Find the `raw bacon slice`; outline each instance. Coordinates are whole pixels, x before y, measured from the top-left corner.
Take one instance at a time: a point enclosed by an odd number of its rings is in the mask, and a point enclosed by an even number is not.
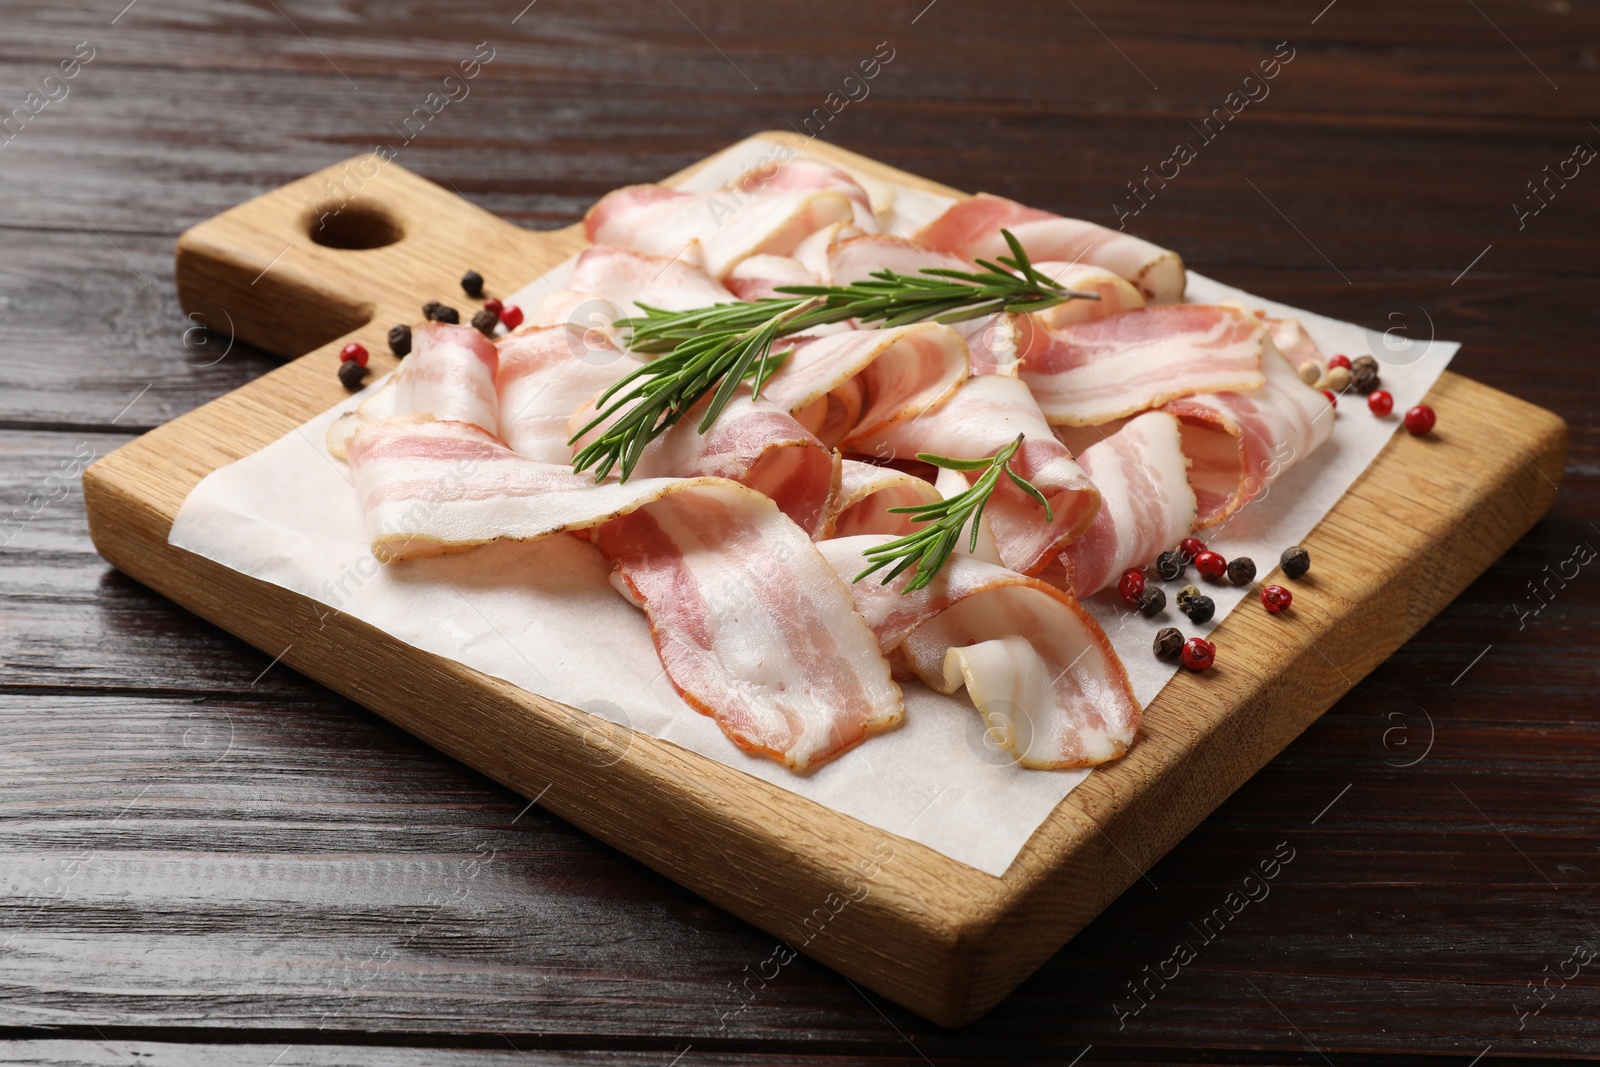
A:
[[[1333,432],[1334,408],[1322,391],[1305,384],[1288,361],[1269,340],[1261,357],[1265,386],[1248,392],[1229,392],[1189,396],[1169,403],[1164,408],[1184,423],[1184,446],[1195,462],[1191,474],[1199,501],[1199,527],[1215,526],[1250,500],[1261,496],[1280,473],[1321,446]]]
[[[670,311],[685,310],[735,301],[735,295],[692,263],[609,245],[596,245],[579,254],[566,288],[548,295],[529,321],[537,325],[577,324],[586,328],[599,327],[611,333],[613,344],[620,340],[609,328],[618,319],[641,314],[640,303]]]
[[[870,734],[896,725],[903,716],[902,696],[872,633],[856,610],[849,590],[800,529],[757,493],[725,483],[665,497],[602,526],[593,540],[614,565],[631,597],[648,614],[653,639],[671,682],[691,706],[714,718],[729,738],[743,749],[775,759],[796,770],[806,770],[850,748]]]
[[[1320,370],[1326,371],[1326,362],[1318,346],[1297,318],[1274,319],[1257,312],[1267,327],[1269,335],[1281,354],[1288,360],[1291,366],[1297,369],[1308,360],[1314,362]]]
[[[797,156],[780,163],[761,163],[724,184],[724,198],[733,210],[742,205],[745,197],[770,196],[777,194],[828,191],[840,193],[849,198],[853,206],[852,224],[868,233],[878,229],[877,214],[887,210],[893,199],[892,187],[880,187],[877,199],[885,201],[881,206],[874,204],[868,189],[849,173],[833,164],[811,157]]]
[[[930,687],[947,695],[964,686],[990,732],[1025,768],[1060,769],[1095,765],[1122,755],[1137,733],[1141,712],[1124,669],[1102,630],[1075,599],[1046,583],[967,556],[956,555],[927,588],[904,595],[901,590],[911,577],[904,573],[886,586],[871,576],[850,586],[858,611],[865,617],[886,654],[895,653]],[[890,538],[870,536],[822,542],[818,548],[846,582],[865,567],[864,551]]]
[[[521,329],[499,340],[499,360],[495,381],[500,396],[501,438],[513,449],[526,457],[550,463],[568,463],[572,456],[567,424],[572,412],[641,364],[638,358],[615,347],[604,329],[562,325]]]
[[[1024,357],[1021,373],[1050,422],[1089,426],[1139,412],[1189,394],[1258,388],[1264,381],[1261,355],[1267,334],[1259,322],[1237,308],[1221,305],[1174,305],[1130,311],[1059,330],[1038,331]]]
[[[697,427],[711,399],[706,397],[645,448],[635,467],[632,478],[719,476],[749,487],[771,498],[788,517],[814,537],[825,534],[830,517],[829,505],[839,481],[839,457],[781,407],[766,400],[752,400],[748,388],[735,395],[703,435]],[[571,416],[570,430],[582,429],[593,417],[593,408],[586,403]],[[600,433],[609,422],[594,428],[570,447],[570,456]]]
[[[733,268],[725,280],[725,285],[740,300],[752,301],[777,297],[793,297],[789,294],[776,292],[778,288],[784,286],[819,284],[819,278],[796,258],[763,253],[746,258]]]
[[[935,323],[918,323],[891,329],[863,329],[798,342],[791,347],[783,364],[762,389],[763,398],[803,416],[807,425],[814,425],[816,405],[857,378],[865,400],[857,418],[842,440],[847,447],[918,415],[951,395],[968,376],[968,349],[951,328]]]
[[[760,253],[789,254],[808,235],[826,226],[853,218],[854,204],[846,194],[833,189],[808,189],[753,196],[736,208],[715,196],[705,197],[653,184],[620,188],[601,199],[585,216],[586,233],[591,243],[617,245],[653,255],[675,257],[693,244],[708,274],[720,279],[745,258]]]
[[[880,533],[898,537],[911,533],[916,525],[907,515],[891,513],[891,508],[934,503],[942,497],[935,485],[906,472],[846,458],[842,463],[839,492],[835,504],[837,512],[833,533],[835,537]]]
[[[1000,231],[1007,228],[1015,235],[1034,262],[1053,261],[1080,262],[1107,268],[1136,286],[1151,302],[1170,303],[1182,300],[1187,275],[1180,256],[1146,241],[1085,221],[1066,218],[984,193],[956,203],[912,238],[916,243],[971,259],[994,258],[1009,252]]]
[[[1048,261],[1035,264],[1036,269],[1062,286],[1077,291],[1098,294],[1099,300],[1072,299],[1037,314],[1038,322],[1050,328],[1057,329],[1105,318],[1124,311],[1141,309],[1147,305],[1144,297],[1132,284],[1108,269],[1087,264]]]
[[[495,347],[477,328],[429,321],[413,330],[413,348],[392,379],[390,402],[395,412],[426,414],[438,419],[470,423],[492,434],[498,433],[498,403],[495,382],[498,357]]]
[[[1191,487],[1177,418],[1160,411],[1145,413],[1078,455],[1077,461],[1101,494],[1102,506],[1090,528],[1061,554],[1068,583],[1076,597],[1088,597],[1109,585],[1127,569],[1152,562],[1159,553],[1175,545],[1193,530],[1197,512],[1196,493]]]
[[[1002,479],[986,504],[985,517],[991,524],[1000,554],[1007,566],[1028,575],[1048,566],[1060,549],[1086,531],[1099,507],[1099,493],[1055,436],[1022,380],[998,376],[968,378],[949,400],[911,420],[899,422],[860,444],[860,451],[883,458],[910,458],[921,451],[963,460],[990,457],[1022,433],[1026,439],[1012,461],[1012,469],[1039,488],[1051,505],[1052,519],[1047,523],[1042,507],[1007,479]],[[968,473],[969,483],[979,472]]]
[[[519,455],[481,428],[462,422],[432,420],[422,416],[401,416],[363,424],[346,445],[352,478],[364,508],[375,556],[385,562],[460,551],[492,542],[533,540],[557,533],[592,528],[662,497],[704,485],[728,486],[723,480],[661,478],[595,483],[591,475],[575,473],[567,463],[545,463]]]

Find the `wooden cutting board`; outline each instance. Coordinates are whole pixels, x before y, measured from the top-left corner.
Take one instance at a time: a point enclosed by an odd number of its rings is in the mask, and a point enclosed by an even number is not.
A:
[[[1181,673],[1147,709],[1141,738],[1126,757],[1095,772],[1054,810],[1003,877],[992,877],[696,754],[611,724],[414,648],[302,596],[242,575],[166,544],[183,498],[209,472],[263,447],[345,396],[335,377],[339,347],[353,339],[368,346],[376,373],[393,368],[384,337],[390,324],[418,320],[420,303],[434,298],[471,313],[457,281],[468,268],[482,271],[500,297],[584,248],[581,226],[546,233],[521,230],[391,163],[362,156],[286,186],[194,227],[179,239],[176,279],[184,308],[241,340],[298,359],[104,457],[83,477],[90,527],[98,551],[119,569],[292,666],[855,980],[942,1025],[970,1022],[1008,993],[1370,670],[1384,660],[1526,531],[1553,503],[1566,452],[1566,426],[1557,415],[1447,372],[1429,395],[1440,425],[1428,439],[1399,434],[1306,541],[1317,567],[1296,589],[1295,626],[1275,625],[1264,612],[1234,612],[1216,632],[1227,662],[1204,676]],[[760,134],[893,182],[954,196],[962,194],[836,148],[787,133]]]

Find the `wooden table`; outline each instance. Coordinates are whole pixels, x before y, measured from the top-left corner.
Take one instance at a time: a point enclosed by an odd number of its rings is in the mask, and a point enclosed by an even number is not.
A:
[[[0,624],[0,1063],[100,1064],[955,1063],[1005,1057],[1059,1062],[1430,1063],[1600,1054],[1600,938],[1600,735],[1593,724],[1600,580],[1585,560],[1600,543],[1599,345],[1600,175],[1571,161],[1576,143],[1600,144],[1586,111],[1600,94],[1600,13],[1568,2],[1201,4],[847,4],[567,3],[408,6],[116,1],[8,9],[0,52],[0,114],[38,90],[53,96],[0,149],[0,512],[5,548]],[[1119,204],[1186,141],[1196,157],[1151,192],[1129,228],[1182,252],[1195,269],[1263,295],[1376,327],[1463,341],[1455,369],[1562,413],[1571,423],[1571,458],[1556,509],[1495,567],[1248,785],[1003,1005],[968,1030],[944,1032],[798,958],[752,1000],[736,991],[775,951],[773,941],[109,570],[90,547],[74,477],[82,462],[267,370],[275,358],[190,327],[172,293],[171,251],[180,229],[262,191],[387,140],[404,165],[533,228],[566,225],[610,187],[656,178],[756,129],[807,126],[813,132],[922,175],[1114,224]],[[1258,862],[1283,847],[1294,860],[1210,942],[1194,933]],[[483,40],[494,52],[461,100],[427,101]],[[865,87],[845,80],[883,41],[894,56]],[[1167,962],[1178,939],[1200,947],[1175,976]],[[82,66],[63,84],[42,78],[74,53]],[[1245,76],[1293,52],[1265,88]],[[1255,94],[1225,126],[1194,127]]]

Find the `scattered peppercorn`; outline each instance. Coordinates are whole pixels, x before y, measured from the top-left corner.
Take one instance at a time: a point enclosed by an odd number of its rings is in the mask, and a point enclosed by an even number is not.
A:
[[[1195,564],[1198,571],[1206,577],[1213,579],[1221,579],[1227,571],[1227,560],[1219,553],[1207,550],[1199,553],[1195,558]]]
[[[1164,660],[1177,660],[1180,656],[1185,640],[1182,634],[1178,629],[1171,627],[1166,627],[1158,631],[1153,643],[1153,650],[1156,656]]]
[[[1194,585],[1186,585],[1179,590],[1174,599],[1179,610],[1187,614],[1194,599],[1202,595],[1198,587]]]
[[[1362,366],[1352,369],[1350,387],[1359,394],[1368,395],[1380,387],[1380,376],[1375,368]]]
[[[1352,382],[1352,371],[1347,367],[1332,367],[1323,380],[1323,384],[1336,393],[1344,391]]]
[[[483,277],[478,272],[469,270],[462,276],[460,283],[463,290],[471,297],[478,298],[482,296],[484,281]]]
[[[1330,369],[1337,368],[1349,369],[1353,366],[1349,356],[1338,354],[1330,357],[1327,362]]]
[[[1146,577],[1140,568],[1129,568],[1120,578],[1118,584],[1118,592],[1122,599],[1131,606],[1136,608],[1140,606],[1140,598],[1146,587]]]
[[[1180,544],[1180,550],[1186,561],[1192,562],[1201,552],[1206,551],[1206,544],[1197,538],[1190,537],[1182,540]]]
[[[455,325],[460,323],[459,312],[455,308],[433,302],[424,306],[424,313],[433,321]]]
[[[1255,578],[1258,569],[1250,557],[1236,557],[1228,562],[1226,573],[1229,580],[1232,584],[1239,586],[1249,585]]]
[[[1436,424],[1436,415],[1433,409],[1426,405],[1417,405],[1408,411],[1405,416],[1404,421],[1407,430],[1414,435],[1423,435],[1429,433]]]
[[[1352,371],[1364,368],[1368,368],[1375,372],[1380,371],[1380,365],[1376,358],[1370,355],[1362,355],[1350,363]]]
[[[1323,389],[1322,391],[1332,407],[1337,408],[1337,398],[1334,392],[1328,389]]]
[[[1392,412],[1394,404],[1392,394],[1385,390],[1380,389],[1374,391],[1368,395],[1367,401],[1369,409],[1374,415],[1381,418],[1387,416]]]
[[[390,328],[388,335],[388,343],[392,353],[398,357],[404,357],[410,353],[412,345],[412,337],[411,326],[404,324],[398,324]]]
[[[1174,580],[1182,576],[1185,570],[1187,563],[1182,550],[1164,552],[1159,555],[1156,562],[1156,570],[1159,577],[1163,580]]]
[[[1315,359],[1308,359],[1299,365],[1298,372],[1301,379],[1308,385],[1313,385],[1321,379],[1323,371]]]
[[[365,366],[355,361],[342,361],[339,366],[338,377],[341,384],[350,392],[355,392],[359,390],[368,372]]]
[[[443,305],[438,301],[434,300],[426,302],[422,306],[422,311],[424,318],[430,321],[434,321],[434,314]]]
[[[1261,592],[1262,602],[1268,612],[1275,614],[1279,614],[1290,607],[1293,597],[1289,590],[1281,586],[1275,585],[1266,585]]]
[[[1283,551],[1280,558],[1280,565],[1284,573],[1288,578],[1297,580],[1304,577],[1310,568],[1310,556],[1305,548],[1295,545]]]
[[[1196,624],[1203,624],[1209,621],[1215,614],[1215,603],[1210,597],[1201,594],[1193,597],[1188,603],[1187,608],[1183,609],[1185,614]]]
[[[491,296],[484,301],[484,309],[494,313],[498,318],[504,306],[500,299]]]
[[[513,330],[522,324],[524,316],[520,308],[513,306],[504,306],[499,313],[500,319],[508,329]]]
[[[362,345],[358,343],[350,343],[342,348],[340,355],[341,362],[355,362],[364,367],[368,364],[369,356],[368,350]]]
[[[1138,603],[1138,608],[1141,614],[1146,617],[1153,617],[1161,613],[1166,608],[1166,596],[1163,590],[1158,586],[1148,586],[1141,592]]]
[[[1210,668],[1215,662],[1215,645],[1199,636],[1187,640],[1182,647],[1181,658],[1183,665],[1193,671],[1202,671]]]
[[[498,316],[485,309],[474,313],[470,324],[488,337],[492,338],[499,323]]]

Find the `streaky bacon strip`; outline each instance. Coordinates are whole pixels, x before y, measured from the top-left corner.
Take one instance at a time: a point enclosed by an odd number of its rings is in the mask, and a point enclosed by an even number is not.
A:
[[[1259,322],[1239,309],[1223,305],[1174,305],[1133,310],[1058,330],[1037,330],[1020,372],[1050,422],[1091,426],[1151,408],[1189,394],[1258,388],[1264,381],[1260,357],[1267,335]]]
[[[904,661],[928,686],[948,695],[965,686],[988,731],[1022,766],[1039,770],[1092,766],[1121,756],[1137,734],[1141,711],[1123,667],[1102,630],[1075,599],[1044,582],[968,556],[955,555],[926,589],[903,594],[909,573],[885,585],[874,575],[850,585],[857,610],[865,617],[884,652]],[[825,541],[818,548],[842,579],[849,581],[866,566],[864,551],[889,540],[888,536],[864,536]]]
[[[878,533],[903,536],[912,532],[917,525],[908,515],[891,513],[891,508],[933,503],[941,499],[941,494],[933,483],[900,470],[846,458],[842,463],[840,486],[834,505],[837,513],[832,536],[839,537]]]
[[[741,260],[760,253],[789,254],[808,235],[832,223],[853,219],[854,205],[850,197],[835,189],[805,189],[753,196],[736,207],[715,195],[707,197],[653,185],[623,187],[604,196],[585,216],[586,233],[591,243],[617,245],[653,255],[675,257],[693,245],[706,272],[717,279],[726,276]]]
[[[1066,218],[987,194],[980,194],[952,205],[946,212],[912,237],[915,243],[975,260],[1010,254],[1000,231],[1007,228],[1014,234],[1034,262],[1054,261],[1081,262],[1109,269],[1133,284],[1152,302],[1169,303],[1182,300],[1187,276],[1180,256],[1144,240],[1085,221]]]
[[[542,462],[519,455],[481,428],[464,422],[434,420],[420,415],[404,415],[363,424],[349,439],[347,449],[352,478],[365,512],[375,555],[385,562],[460,551],[492,542],[534,540],[558,533],[593,528],[661,497],[702,486],[730,484],[718,479],[654,478],[596,484],[591,475],[575,473],[568,464]]]
[[[763,253],[746,258],[736,265],[724,280],[726,286],[739,300],[754,301],[770,298],[792,298],[792,294],[780,293],[776,289],[786,286],[819,284],[819,278],[799,260],[790,256],[781,256]]]
[[[762,397],[798,414],[811,426],[816,405],[857,379],[865,402],[841,443],[856,448],[860,441],[914,417],[950,396],[968,376],[968,349],[960,337],[948,327],[930,321],[889,329],[863,329],[798,341],[788,348],[784,362],[763,387]],[[786,338],[773,348],[776,353],[793,339]]]
[[[611,245],[594,245],[579,255],[565,289],[549,294],[530,318],[531,325],[552,325],[571,323],[587,328],[599,328],[611,334],[613,344],[620,340],[610,326],[616,319],[641,314],[640,303],[674,312],[734,301],[736,295],[689,262]]]
[[[601,527],[593,540],[614,565],[633,599],[646,612],[658,653],[672,683],[691,706],[715,719],[726,735],[744,750],[775,759],[796,770],[807,770],[902,720],[902,697],[875,639],[856,610],[849,590],[802,531],[757,493],[725,483],[661,498]]]
[[[911,458],[920,451],[960,459],[979,459],[991,456],[1022,433],[1026,439],[1011,462],[1012,469],[1039,488],[1050,502],[1053,515],[1048,523],[1040,505],[1004,477],[991,495],[984,511],[1005,565],[1026,575],[1038,572],[1088,527],[1100,505],[1098,491],[1054,435],[1022,380],[1000,376],[968,378],[949,400],[911,420],[899,422],[860,444],[860,451],[884,458]],[[977,477],[978,471],[967,474],[969,482]]]
[[[1226,392],[1190,396],[1169,402],[1163,409],[1182,420],[1185,449],[1195,461],[1190,473],[1199,499],[1199,528],[1212,527],[1233,514],[1248,501],[1260,497],[1279,474],[1320,447],[1333,432],[1334,408],[1321,390],[1306,385],[1289,362],[1269,340],[1261,358],[1265,385],[1247,392]]]
[[[1098,300],[1073,299],[1036,314],[1039,324],[1054,329],[1063,329],[1072,325],[1106,318],[1124,311],[1136,310],[1146,306],[1146,299],[1131,283],[1108,269],[1088,264],[1047,261],[1034,264],[1037,270],[1065,288],[1098,295]]]
[[[427,321],[413,330],[413,347],[387,388],[393,390],[391,402],[396,412],[428,414],[438,419],[470,423],[492,434],[498,433],[498,401],[495,384],[498,357],[495,345],[474,327]]]
[[[878,226],[875,206],[867,189],[850,174],[834,164],[810,156],[797,156],[781,162],[758,164],[723,185],[723,189],[737,205],[744,196],[769,196],[782,193],[837,192],[847,197],[853,205],[852,224],[865,231],[874,232]]]
[[[1160,411],[1144,413],[1077,456],[1077,461],[1101,494],[1102,506],[1090,528],[1061,554],[1068,583],[1076,597],[1088,597],[1109,585],[1128,568],[1151,563],[1160,552],[1174,547],[1193,530],[1197,512],[1196,493],[1191,487],[1177,418]]]
[[[500,397],[501,438],[513,449],[524,456],[550,463],[569,463],[573,453],[568,441],[568,423],[571,413],[641,364],[639,358],[617,349],[604,329],[559,325],[547,327],[526,327],[498,340],[499,358],[495,381]]]

